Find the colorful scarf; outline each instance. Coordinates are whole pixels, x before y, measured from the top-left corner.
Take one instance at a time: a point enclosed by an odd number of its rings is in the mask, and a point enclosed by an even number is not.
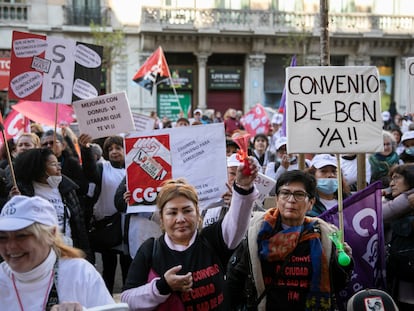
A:
[[[290,228],[274,233],[280,214],[278,208],[272,208],[265,213],[263,223],[258,235],[258,246],[260,259],[270,261],[268,262],[289,260],[289,255],[296,247],[300,242],[309,241],[312,267],[312,273],[310,289],[306,301],[306,311],[315,310],[330,310],[331,303],[330,294],[330,280],[328,260],[322,246],[320,230],[316,230],[317,224],[312,218],[305,217],[303,225]]]

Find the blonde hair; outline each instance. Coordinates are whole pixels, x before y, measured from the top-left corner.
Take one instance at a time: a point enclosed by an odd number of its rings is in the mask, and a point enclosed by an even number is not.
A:
[[[40,140],[39,136],[34,133],[30,133],[24,132],[26,133],[22,133],[16,140],[16,145],[17,145],[20,139],[24,137],[31,139],[31,141],[35,147],[36,148],[40,148]]]
[[[166,203],[175,198],[182,196],[193,202],[198,212],[199,212],[198,205],[198,197],[196,189],[192,185],[188,184],[184,178],[180,178],[176,179],[171,179],[164,182],[160,191],[157,197],[157,206],[159,210],[160,216]]]
[[[79,249],[66,245],[63,241],[62,235],[57,227],[53,227],[44,225],[39,223],[35,223],[25,229],[26,230],[31,233],[35,236],[37,240],[42,241],[51,246],[54,251],[59,258],[85,258],[85,255],[83,251]],[[54,228],[56,230],[51,230]]]

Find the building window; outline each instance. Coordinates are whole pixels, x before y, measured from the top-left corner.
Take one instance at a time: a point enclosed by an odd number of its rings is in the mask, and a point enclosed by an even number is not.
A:
[[[88,26],[92,22],[96,24],[102,24],[101,17],[101,11],[100,0],[74,0],[72,4],[72,24]]]

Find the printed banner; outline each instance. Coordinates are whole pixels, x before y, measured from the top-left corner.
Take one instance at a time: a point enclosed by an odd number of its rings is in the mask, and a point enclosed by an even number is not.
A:
[[[406,59],[406,76],[407,84],[405,90],[406,88],[406,102],[407,104],[406,109],[406,113],[410,114],[414,112],[414,57],[411,57]]]
[[[0,57],[0,91],[7,91],[8,87],[10,70],[10,58],[6,58]]]
[[[258,175],[254,182],[258,190],[259,194],[258,199],[257,197],[256,202],[259,206],[263,206],[263,202],[265,198],[269,195],[270,192],[276,184],[276,182],[274,179],[267,176],[261,173],[258,173]]]
[[[139,132],[142,131],[149,131],[154,129],[155,123],[155,119],[149,116],[137,113],[132,112],[132,116],[134,121],[135,126],[135,130]]]
[[[378,152],[383,151],[382,127],[383,123],[381,116],[379,76],[377,68],[373,66],[333,67],[287,67],[286,72],[286,85],[287,149],[288,153],[355,153]]]
[[[354,194],[343,201],[344,239],[351,247],[354,261],[354,270],[349,285],[340,294],[338,303],[342,304],[341,310],[346,310],[346,302],[353,294],[362,289],[367,288],[376,288],[385,289],[385,252],[382,214],[381,191],[382,186],[380,182],[377,182]],[[318,216],[322,219],[339,227],[338,220],[338,208],[335,207]]]
[[[30,120],[22,114],[17,111],[12,109],[5,118],[1,120],[2,126],[3,124],[6,140],[19,137],[22,133],[26,132],[30,132]],[[4,143],[3,138],[1,134],[0,139],[0,148]]]
[[[72,104],[76,114],[80,132],[83,133],[87,133],[94,138],[98,138],[130,132],[135,130],[134,123],[128,101],[125,92],[108,94],[91,99],[76,101]]]
[[[268,133],[270,125],[270,121],[266,112],[266,111],[262,105],[258,103],[247,113],[241,118],[241,122],[246,131],[253,137],[257,134],[262,133]]]
[[[126,164],[127,174],[127,188],[132,193],[127,213],[146,212],[153,212],[155,208],[156,197],[161,188],[162,183],[169,179],[183,177],[196,188],[199,198],[199,205],[202,209],[220,200],[223,193],[227,191],[226,183],[227,179],[227,165],[225,143],[225,135],[223,122],[200,126],[171,128],[135,133],[131,133],[125,137]]]
[[[56,37],[13,31],[10,72],[10,80],[8,94],[10,99],[38,101],[65,104],[70,104],[75,100],[91,98],[98,96],[100,88],[103,47]]]

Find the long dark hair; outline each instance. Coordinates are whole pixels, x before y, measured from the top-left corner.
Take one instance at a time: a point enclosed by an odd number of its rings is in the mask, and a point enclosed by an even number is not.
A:
[[[19,154],[15,160],[15,174],[17,180],[26,183],[30,183],[33,181],[40,181],[45,174],[46,170],[46,163],[50,155],[54,155],[53,150],[46,148],[37,148],[35,149],[31,149]]]

